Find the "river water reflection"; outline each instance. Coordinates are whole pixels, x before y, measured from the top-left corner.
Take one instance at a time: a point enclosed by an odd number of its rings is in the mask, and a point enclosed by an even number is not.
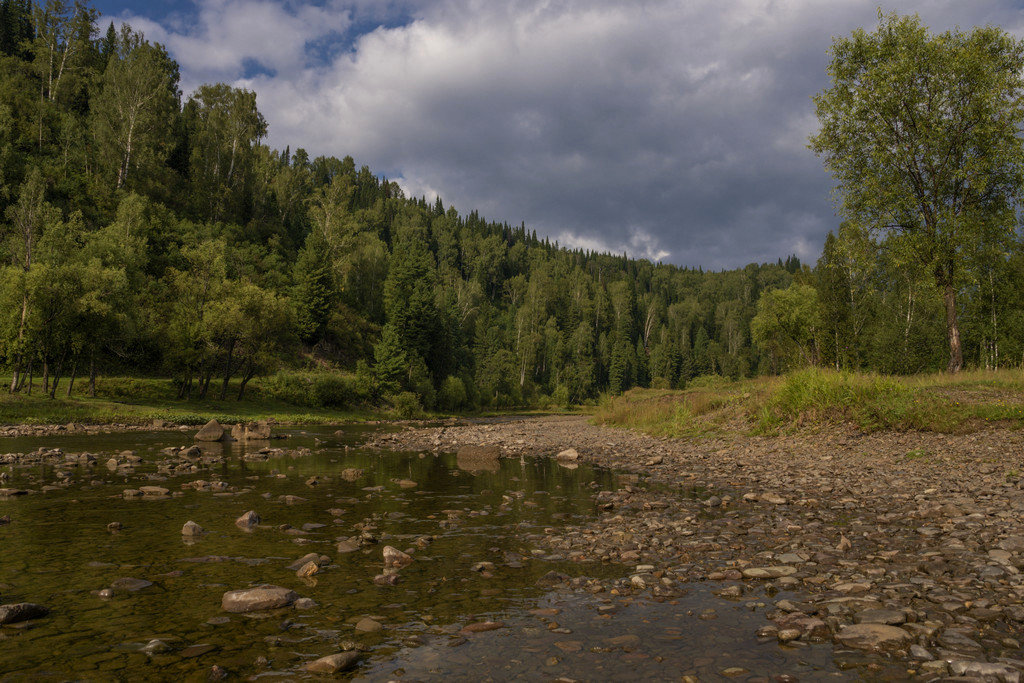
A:
[[[354,426],[335,434],[334,429],[290,429],[287,439],[269,444],[290,451],[309,449],[309,455],[274,454],[266,460],[248,461],[239,445],[206,447],[210,461],[197,472],[160,473],[164,447],[191,445],[190,434],[163,432],[0,440],[0,452],[30,452],[41,446],[97,456],[97,465],[7,466],[4,486],[30,490],[28,495],[0,499],[0,516],[9,515],[12,523],[0,526],[0,603],[33,602],[50,606],[52,614],[37,621],[0,627],[0,677],[4,680],[206,680],[215,664],[230,676],[293,679],[307,676],[300,668],[311,659],[355,646],[367,653],[355,676],[371,680],[448,678],[454,680],[575,678],[604,680],[675,679],[688,672],[710,680],[731,666],[744,670],[739,679],[786,673],[813,678],[839,677],[828,645],[789,650],[753,637],[764,618],[742,604],[722,601],[700,585],[671,603],[552,589],[539,580],[550,571],[598,578],[624,575],[622,566],[572,563],[537,550],[530,540],[550,526],[580,523],[596,513],[592,494],[620,486],[616,473],[583,465],[569,470],[550,460],[459,458],[456,454],[388,453],[359,449],[369,429]],[[266,583],[284,586],[317,602],[312,609],[238,615],[221,611],[222,593]],[[376,585],[384,544],[411,551],[415,558],[395,586]],[[288,565],[311,551],[331,560],[315,577],[300,579]],[[105,460],[129,449],[143,459],[131,470],[106,468]],[[126,499],[121,491],[149,485],[167,488],[174,495]],[[458,634],[463,625],[480,620],[502,621],[505,627],[484,633]],[[117,587],[109,599],[96,594],[128,577],[152,584],[135,591]],[[254,509],[263,523],[250,533],[235,526],[235,518]],[[195,539],[181,536],[182,525],[191,519],[207,531]],[[384,627],[373,633],[358,632],[353,625],[369,616]],[[182,487],[197,480],[225,482],[211,491]],[[337,540],[348,539],[359,549],[338,553]],[[717,607],[717,620],[698,618],[707,607]]]

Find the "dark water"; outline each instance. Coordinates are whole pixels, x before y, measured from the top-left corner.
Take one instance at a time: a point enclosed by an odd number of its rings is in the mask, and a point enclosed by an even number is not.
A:
[[[806,679],[833,678],[832,647],[789,649],[758,641],[753,634],[764,622],[763,613],[716,598],[699,585],[673,604],[540,588],[536,581],[552,569],[572,576],[617,577],[628,571],[620,566],[570,563],[536,549],[530,539],[552,526],[580,523],[594,513],[593,492],[619,487],[615,473],[582,465],[570,471],[549,460],[460,461],[454,454],[382,453],[359,450],[368,428],[353,427],[336,437],[331,429],[290,430],[290,439],[271,443],[276,447],[313,449],[313,455],[247,462],[238,447],[214,445],[210,452],[226,456],[209,470],[165,477],[156,473],[161,447],[191,444],[191,435],[165,432],[0,440],[0,452],[27,452],[43,446],[98,455],[97,467],[9,467],[6,485],[34,490],[32,494],[0,501],[0,515],[10,515],[12,524],[0,526],[0,603],[39,602],[52,608],[50,617],[0,628],[0,679],[9,680],[205,680],[215,663],[235,676],[286,679],[305,678],[299,667],[312,659],[356,645],[368,653],[356,675],[371,680],[448,678],[455,680],[553,679],[562,676],[594,680],[676,679],[687,672],[709,680],[731,665],[745,669],[748,676],[793,673]],[[222,593],[264,583],[282,585],[316,601],[315,609],[229,616],[220,607]],[[382,546],[417,549],[398,586],[377,586],[371,579],[382,571]],[[327,555],[333,560],[319,575],[303,580],[286,566],[311,551]],[[132,474],[111,472],[103,464],[111,454],[131,448],[145,459]],[[366,531],[380,541],[350,553],[335,553],[336,540]],[[122,490],[157,484],[181,495],[152,499],[124,499]],[[94,593],[127,576],[153,583],[137,592],[119,590],[108,600]],[[460,636],[460,627],[477,620],[502,620],[504,629]],[[180,488],[195,479],[224,481],[234,489],[222,493]],[[261,527],[247,534],[233,520],[251,508],[264,518]],[[378,633],[357,633],[353,623],[369,615],[385,626]],[[209,532],[195,540],[182,538],[181,526],[192,519]],[[166,651],[148,654],[141,649],[156,638],[166,643]],[[342,471],[353,467],[365,471],[355,482],[342,478]],[[481,560],[495,563],[491,572],[472,571]],[[40,491],[60,479],[63,471],[69,475],[58,490]],[[699,619],[701,611],[714,607],[717,619]],[[124,529],[111,533],[106,525],[117,520]],[[435,537],[420,549],[415,544],[422,537]]]

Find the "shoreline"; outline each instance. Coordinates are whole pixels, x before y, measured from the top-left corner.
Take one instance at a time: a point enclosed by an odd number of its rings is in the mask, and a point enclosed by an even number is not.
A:
[[[592,425],[582,416],[527,419],[489,424],[415,428],[378,436],[367,445],[374,448],[462,453],[495,457],[554,457],[569,468],[585,462],[628,474],[614,491],[593,491],[598,517],[590,522],[551,529],[530,540],[572,561],[623,564],[623,577],[604,582],[603,589],[615,594],[648,593],[670,599],[693,581],[710,581],[724,601],[743,603],[756,587],[799,594],[799,600],[781,600],[769,607],[759,636],[793,647],[808,642],[834,641],[838,657],[882,653],[906,664],[908,673],[925,678],[970,673],[1017,681],[1024,669],[1024,478],[1021,474],[1024,433],[997,429],[963,435],[907,432],[862,434],[840,427],[794,436],[709,438],[674,440]]]

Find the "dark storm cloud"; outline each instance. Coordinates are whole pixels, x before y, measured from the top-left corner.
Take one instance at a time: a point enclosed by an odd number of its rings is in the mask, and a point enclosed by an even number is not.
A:
[[[794,254],[813,261],[827,231],[837,224],[828,194],[831,182],[805,142],[816,126],[810,96],[826,85],[825,69],[830,38],[876,22],[875,3],[849,0],[578,2],[448,0],[434,3],[388,3],[386,14],[412,17],[404,25],[383,25],[364,34],[369,12],[382,13],[377,3],[282,4],[247,0],[200,1],[200,20],[192,31],[164,31],[162,38],[182,61],[186,83],[218,77],[254,87],[271,128],[271,144],[302,146],[314,154],[350,155],[378,170],[393,169],[409,194],[439,195],[462,210],[477,208],[488,218],[526,225],[567,245],[610,250],[687,265],[722,268]],[[898,11],[918,11],[934,30],[993,22],[1015,31],[1021,14],[1016,4],[994,0],[968,3],[924,1],[897,6]],[[350,48],[325,60],[310,60],[308,47],[337,34]],[[274,43],[248,38],[255,29],[227,29],[237,15],[246,26],[274,24]],[[245,79],[239,65],[255,57],[269,74]]]

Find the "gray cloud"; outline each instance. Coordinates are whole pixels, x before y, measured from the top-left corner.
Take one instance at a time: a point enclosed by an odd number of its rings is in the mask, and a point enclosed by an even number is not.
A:
[[[826,232],[838,223],[828,197],[831,181],[805,143],[816,124],[809,96],[826,85],[825,69],[831,37],[876,24],[874,0],[652,0],[628,3],[606,0],[516,0],[500,3],[466,0],[387,5],[413,17],[405,25],[346,36],[352,47],[322,63],[303,58],[310,42],[344,32],[369,11],[364,4],[333,0],[325,6],[245,0],[202,0],[196,27],[143,26],[148,34],[165,42],[181,62],[186,83],[226,79],[255,89],[270,125],[272,145],[303,146],[313,154],[351,155],[375,170],[401,174],[399,180],[412,195],[436,193],[462,210],[478,209],[490,219],[526,224],[566,245],[609,250],[705,268],[733,267],[795,254],[808,261],[817,257]],[[898,11],[918,11],[934,30],[992,22],[1017,31],[1021,12],[1010,0],[920,0],[900,3]],[[244,59],[259,60],[275,74],[242,79]]]

